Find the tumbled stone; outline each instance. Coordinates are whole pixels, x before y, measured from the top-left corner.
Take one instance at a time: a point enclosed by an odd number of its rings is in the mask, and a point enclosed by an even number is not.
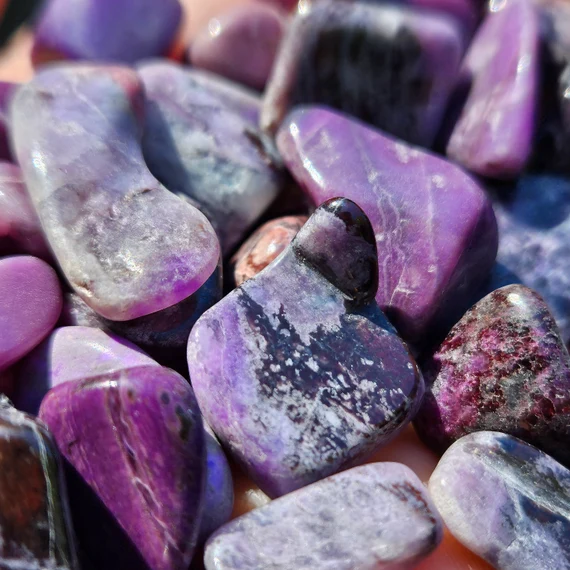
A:
[[[397,463],[376,463],[355,468],[333,476],[276,500],[225,525],[208,542],[205,555],[206,570],[323,570],[331,568],[338,570],[410,570],[435,549],[442,539],[443,525],[421,482],[409,468]]]
[[[0,160],[12,160],[12,154],[9,143],[9,105],[12,97],[18,85],[10,82],[0,81]]]
[[[18,256],[0,259],[0,372],[27,354],[47,336],[56,324],[62,308],[62,293],[56,273],[52,268],[40,259],[29,256]]]
[[[258,90],[263,90],[270,74],[277,51],[287,23],[283,14],[278,10],[260,3],[236,8],[209,21],[208,26],[195,37],[189,49],[189,58],[193,66],[205,69]]]
[[[423,380],[412,357],[374,301],[378,275],[376,249],[372,227],[361,209],[348,199],[334,199],[317,209],[287,250],[265,270],[232,292],[200,318],[191,332],[188,348],[188,360],[190,375],[203,415],[224,445],[236,458],[262,490],[273,496],[284,494],[334,473],[371,454],[398,433],[412,417],[423,394]]]
[[[516,177],[524,168],[531,153],[537,108],[540,56],[540,14],[530,0],[509,0],[501,7],[488,13],[471,44],[463,64],[465,73],[472,77],[472,85],[462,113],[451,135],[447,148],[447,155],[476,174],[496,178]]]
[[[64,296],[64,305],[60,321],[61,325],[95,327],[103,330],[113,332],[135,344],[164,366],[171,368],[187,377],[186,347],[190,331],[200,316],[222,298],[221,268],[218,268],[200,289],[186,299],[172,306],[152,314],[127,321],[112,321],[99,316],[76,294],[70,292]]]
[[[454,441],[471,432],[487,430],[505,432],[529,442],[566,464],[570,464],[570,450],[567,444],[570,434],[570,357],[547,306],[537,293],[522,285],[510,285],[494,291],[470,309],[454,328],[424,368],[428,390],[415,421],[416,430],[422,439],[438,450],[443,450]]]
[[[446,525],[457,539],[496,568],[502,570],[549,569],[566,570],[570,568],[570,472],[552,458],[533,447],[511,436],[495,432],[480,432],[466,436],[454,444],[444,455],[430,479],[429,488],[432,498]]]
[[[14,403],[18,409],[33,414],[37,414],[43,398],[52,387],[67,381],[79,381],[126,369],[144,366],[160,366],[136,346],[121,338],[98,329],[82,326],[68,326],[57,329],[20,362],[17,372],[16,392],[14,396]]]
[[[67,496],[59,454],[51,436],[43,424],[13,408],[4,396],[0,396],[0,531],[2,538],[0,542],[0,567],[7,570],[17,569],[30,570],[78,570],[73,533],[68,512]]]
[[[47,68],[16,93],[12,108],[12,122],[14,146],[30,194],[51,247],[68,282],[90,307],[105,318],[120,321],[133,319],[167,308],[192,295],[213,274],[219,259],[219,245],[213,229],[203,214],[168,191],[151,175],[145,164],[140,146],[144,110],[143,87],[134,70],[118,67],[75,65]]]
[[[378,251],[380,276],[376,301],[404,338],[415,344],[431,343],[443,329],[444,335],[469,305],[469,300],[491,270],[497,249],[497,229],[491,205],[482,188],[459,168],[441,158],[389,138],[346,117],[321,108],[307,108],[293,111],[278,134],[277,143],[285,162],[295,178],[317,205],[335,196],[345,196],[361,206],[373,225]]]
[[[144,84],[148,101],[144,143],[144,155],[151,171],[172,192],[183,194],[195,201],[209,218],[219,235],[223,252],[228,253],[242,238],[249,227],[274,200],[280,190],[281,178],[276,168],[277,160],[271,142],[257,131],[251,124],[202,83],[196,82],[186,69],[174,63],[155,62],[139,67],[139,73]]]
[[[13,164],[6,162],[0,162],[0,255],[28,253],[48,260],[52,258],[44,236],[39,219],[31,202],[22,179],[20,168]]]
[[[182,9],[178,0],[50,0],[39,18],[35,31],[35,42],[33,50],[33,59],[35,64],[62,59],[133,63],[144,58],[166,55],[173,45],[182,17]]]
[[[248,279],[252,278],[278,257],[289,245],[295,236],[308,219],[306,216],[288,216],[269,221],[256,230],[240,248],[233,258],[234,268],[234,280],[237,287]]]
[[[198,540],[199,543],[204,543],[210,535],[229,520],[232,513],[234,501],[234,495],[232,475],[227,459],[215,435],[209,426],[205,423],[206,462],[206,484],[204,502],[204,508]]]
[[[404,140],[430,147],[439,129],[448,98],[454,85],[462,52],[462,36],[452,21],[426,12],[417,12],[401,6],[385,4],[373,5],[322,0],[309,9],[298,14],[287,31],[266,91],[261,117],[261,127],[274,132],[282,122],[288,110],[300,104],[322,104],[341,110]]]
[[[178,374],[165,368],[154,366],[144,366],[119,371],[77,382],[65,382],[54,387],[43,400],[39,416],[49,427],[61,452],[78,475],[106,508],[112,519],[129,539],[140,559],[118,559],[114,555],[123,545],[120,536],[108,532],[108,526],[96,511],[86,516],[83,494],[73,482],[70,488],[71,507],[78,538],[88,560],[98,569],[187,570],[193,553],[202,512],[205,469],[204,433],[200,414],[190,385]]]

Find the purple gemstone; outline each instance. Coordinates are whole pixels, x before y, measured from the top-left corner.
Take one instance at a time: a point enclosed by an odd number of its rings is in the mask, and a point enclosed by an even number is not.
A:
[[[134,319],[169,307],[190,296],[203,285],[216,268],[220,254],[218,241],[213,229],[203,214],[168,191],[152,176],[145,164],[140,147],[144,114],[143,87],[135,72],[127,68],[100,66],[69,65],[52,67],[41,72],[15,95],[12,110],[13,143],[32,199],[51,247],[69,283],[91,308],[106,318],[121,321]]]
[[[295,178],[317,205],[336,196],[344,196],[358,203],[370,219],[375,232],[380,268],[380,285],[375,299],[405,339],[418,344],[430,343],[443,330],[444,334],[468,307],[471,298],[491,270],[497,250],[497,228],[491,205],[482,188],[459,168],[445,160],[396,140],[391,139],[348,118],[321,108],[308,108],[294,111],[284,124],[277,137],[278,146],[287,165]]]

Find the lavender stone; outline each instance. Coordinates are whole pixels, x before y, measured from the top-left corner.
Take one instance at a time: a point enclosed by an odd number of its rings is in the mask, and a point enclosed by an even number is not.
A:
[[[43,400],[39,416],[50,428],[60,450],[71,466],[71,501],[77,534],[86,557],[96,569],[187,570],[192,557],[202,512],[205,477],[205,458],[204,435],[200,414],[191,387],[183,378],[171,370],[155,366],[143,366],[119,371],[77,382],[67,382],[54,387]],[[78,479],[97,496],[117,528],[116,532],[97,510],[86,515],[84,508],[88,496],[76,481]],[[128,545],[120,541],[121,532],[126,534],[139,557],[129,558]]]
[[[508,0],[503,8],[489,13],[477,33],[464,61],[464,70],[472,79],[472,85],[465,106],[452,134],[447,147],[447,155],[478,175],[499,178],[517,177],[529,159],[535,126],[539,64],[540,60],[540,24],[539,13],[530,0]]]
[[[425,146],[431,145],[439,128],[448,98],[454,85],[462,52],[462,36],[452,21],[426,12],[419,13],[401,6],[357,4],[322,0],[295,18],[284,39],[266,93],[261,118],[262,128],[275,132],[289,109],[300,104],[323,104],[343,111],[407,141]]]
[[[208,541],[205,557],[206,570],[326,570],[333,568],[337,570],[410,570],[435,549],[442,539],[443,525],[422,484],[409,468],[396,463],[375,463],[355,468],[333,476],[276,500],[269,504],[244,515],[224,526]]]
[[[278,496],[323,478],[368,456],[395,436],[411,419],[423,394],[423,380],[410,354],[374,302],[377,285],[377,260],[374,236],[368,219],[354,203],[344,199],[335,199],[319,208],[280,257],[257,276],[247,281],[202,316],[191,332],[188,348],[188,361],[191,379],[204,416],[224,445],[238,460],[265,493]]]
[[[147,118],[144,140],[144,153],[149,167],[156,177],[171,191],[186,195],[196,202],[212,222],[219,235],[223,252],[227,253],[242,239],[247,229],[274,200],[280,190],[281,178],[276,168],[276,161],[270,141],[254,129],[251,124],[202,83],[195,81],[191,73],[177,64],[156,62],[140,66],[139,71],[148,97]]]
[[[188,297],[204,283],[216,268],[219,258],[219,245],[214,231],[203,214],[168,191],[152,176],[145,165],[140,146],[144,105],[143,87],[134,71],[118,67],[74,65],[53,67],[41,72],[16,94],[12,108],[14,146],[31,196],[51,247],[66,277],[74,289],[91,308],[106,318],[119,321],[134,319],[167,308]]]
[[[468,307],[469,300],[491,270],[497,250],[497,230],[491,204],[480,186],[456,166],[431,154],[389,138],[346,117],[320,108],[308,108],[293,111],[278,134],[277,142],[285,162],[296,179],[317,205],[336,196],[344,196],[358,203],[370,219],[375,233],[380,269],[379,287],[376,296],[378,304],[406,340],[421,345],[437,337],[441,330],[445,333]]]
[[[451,533],[466,546],[487,561],[495,568],[502,570],[549,569],[570,570],[570,472],[552,458],[533,447],[511,436],[494,432],[481,432],[466,436],[454,444],[445,454],[430,479],[429,490],[435,504]]]

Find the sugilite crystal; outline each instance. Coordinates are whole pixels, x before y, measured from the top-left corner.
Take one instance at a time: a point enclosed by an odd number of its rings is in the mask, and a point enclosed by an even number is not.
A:
[[[52,268],[40,259],[29,256],[18,256],[0,259],[0,371],[11,365],[36,347],[52,330],[58,320],[62,307],[62,293],[56,273]]]
[[[253,233],[240,248],[233,258],[234,264],[234,279],[236,286],[240,286],[245,281],[253,277],[278,257],[289,245],[298,232],[306,222],[308,218],[304,216],[288,216],[269,221]]]
[[[471,432],[488,430],[505,432],[530,442],[564,463],[570,465],[570,449],[567,443],[570,437],[570,357],[553,318],[541,297],[535,292],[521,285],[510,285],[494,291],[470,309],[454,328],[424,368],[428,390],[415,421],[416,430],[422,439],[438,450],[443,450],[454,441]]]
[[[453,131],[447,147],[448,156],[475,173],[484,176],[498,178],[516,177],[524,168],[530,156],[535,125],[538,96],[540,53],[540,15],[531,0],[508,0],[499,6],[497,1],[495,11],[489,12],[478,31],[469,49],[463,64],[464,71],[472,80],[472,85],[462,113]]]
[[[260,3],[236,8],[210,21],[207,26],[196,37],[191,44],[188,55],[192,65],[218,74],[255,89],[263,90],[272,68],[279,44],[283,35],[287,22],[282,12],[272,7]]]
[[[78,570],[77,559],[69,514],[60,456],[51,436],[43,424],[13,408],[3,394],[0,398],[0,537],[0,567],[7,570]]]
[[[273,496],[281,495],[330,475],[370,455],[399,432],[411,419],[423,394],[423,379],[412,357],[374,301],[378,280],[377,257],[373,231],[367,218],[352,201],[334,198],[316,211],[283,254],[262,272],[232,292],[200,318],[191,332],[188,348],[188,362],[191,379],[204,416],[224,445],[237,459],[263,491]]]
[[[329,570],[411,570],[437,547],[443,535],[443,525],[422,483],[409,468],[397,463],[375,463],[351,469],[284,496],[225,525],[207,543],[205,561],[206,570]]]
[[[69,463],[70,495],[73,519],[80,544],[89,567],[101,569],[187,570],[191,560],[202,514],[205,477],[205,455],[204,432],[200,414],[190,385],[175,372],[158,366],[143,366],[108,373],[81,381],[67,382],[55,386],[42,401],[39,416],[52,431],[60,451]]]
[[[368,216],[374,229],[378,252],[380,276],[376,301],[404,338],[416,344],[431,342],[443,330],[443,336],[469,305],[469,300],[488,274],[494,262],[497,248],[497,228],[491,205],[482,188],[458,167],[436,156],[387,137],[347,117],[317,107],[295,110],[285,122],[277,137],[278,147],[286,164],[297,181],[317,205],[335,196],[344,196],[356,202]]]
[[[150,173],[145,164],[140,147],[144,114],[143,86],[135,72],[127,68],[83,65],[48,67],[19,90],[14,99],[12,109],[12,123],[14,147],[30,194],[51,247],[69,283],[88,305],[105,318],[121,321],[134,319],[169,307],[187,298],[203,285],[217,267],[220,253],[218,241],[213,229],[203,214],[165,189]]]
[[[296,16],[286,33],[266,91],[261,118],[262,128],[273,132],[279,127],[289,109],[301,104],[323,104],[345,112],[409,142],[430,147],[441,124],[442,116],[455,81],[462,53],[462,36],[452,21],[427,12],[416,12],[405,7],[387,4],[377,5],[322,0]]]
[[[138,70],[144,84],[148,101],[144,140],[143,144],[145,157],[151,171],[172,192],[183,194],[195,201],[209,218],[219,235],[223,252],[228,253],[242,238],[248,228],[274,200],[280,190],[281,176],[277,169],[277,159],[271,141],[259,132],[244,118],[201,82],[197,82],[185,68],[173,63],[156,62],[143,65]]]
[[[480,432],[466,436],[454,444],[444,455],[430,479],[429,488],[434,503],[452,534],[466,546],[499,570],[545,569],[570,570],[570,472],[546,454],[514,437],[496,432]]]
[[[182,9],[178,0],[49,0],[35,28],[35,42],[33,50],[33,59],[36,64],[58,59],[85,60],[132,63],[145,58],[166,55],[173,45],[182,17]]]
[[[0,255],[28,253],[50,261],[51,254],[45,240],[39,219],[31,202],[22,179],[21,171],[19,167],[8,162],[0,162]]]
[[[69,381],[78,381],[139,366],[160,366],[136,346],[121,338],[98,329],[82,326],[69,326],[56,329],[37,347],[21,361],[17,368],[17,384],[13,402],[17,408],[32,414],[37,414],[43,397],[53,386]]]

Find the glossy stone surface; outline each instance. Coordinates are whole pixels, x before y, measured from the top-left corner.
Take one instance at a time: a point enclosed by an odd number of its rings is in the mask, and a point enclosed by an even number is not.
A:
[[[516,177],[522,170],[529,159],[535,126],[539,78],[540,52],[540,14],[530,0],[508,0],[502,8],[489,12],[478,31],[469,49],[463,64],[465,73],[472,77],[472,85],[465,106],[452,134],[447,147],[448,156],[476,174],[496,178]]]
[[[225,455],[211,428],[204,423],[207,462],[206,469],[206,483],[203,513],[198,540],[199,543],[204,543],[210,535],[230,519],[234,503],[234,491],[231,470]]]
[[[283,120],[288,110],[300,104],[322,104],[343,111],[404,140],[429,147],[433,142],[455,80],[462,52],[463,38],[452,21],[428,13],[415,12],[401,6],[358,4],[322,0],[309,9],[299,14],[291,24],[283,41],[265,96],[261,119],[262,128],[275,132]]]
[[[570,357],[547,306],[537,293],[521,285],[510,285],[495,291],[476,304],[455,326],[428,364],[424,368],[428,390],[415,421],[416,430],[422,439],[438,450],[443,450],[454,441],[471,432],[487,430],[504,432],[528,441],[564,463],[570,464],[570,450],[567,444],[570,433]]]
[[[17,256],[0,259],[0,370],[5,369],[28,353],[48,335],[58,320],[62,306],[62,293],[56,273],[49,265],[37,258],[29,256]]]
[[[143,87],[134,71],[120,67],[70,65],[47,68],[17,92],[12,109],[12,122],[14,146],[26,183],[50,245],[68,282],[91,308],[106,318],[119,321],[134,319],[169,307],[193,294],[213,274],[219,259],[219,245],[214,231],[203,214],[165,189],[147,170],[140,147],[144,114]]]
[[[82,326],[69,326],[56,329],[44,341],[22,360],[17,369],[16,392],[14,396],[14,404],[19,409],[32,414],[37,414],[43,398],[52,387],[67,381],[79,381],[126,369],[143,366],[159,366],[137,347],[124,339],[98,329]]]
[[[191,387],[182,377],[170,370],[155,366],[144,366],[120,371],[77,382],[67,382],[54,387],[43,400],[39,416],[49,427],[61,452],[77,474],[97,496],[120,530],[113,535],[97,510],[85,515],[85,496],[79,493],[71,476],[70,495],[77,535],[86,557],[96,568],[162,570],[187,570],[191,560],[202,513],[205,476],[205,451],[202,421]],[[140,558],[128,559],[127,546],[134,547]],[[122,548],[121,531],[131,540]],[[121,551],[122,561],[114,552]],[[95,462],[93,458],[106,458]]]
[[[183,194],[195,201],[211,221],[219,236],[223,253],[228,253],[242,238],[248,228],[274,200],[280,190],[281,178],[277,170],[277,159],[271,141],[262,135],[245,119],[202,83],[197,83],[186,69],[173,63],[156,62],[141,66],[138,70],[144,84],[148,100],[144,142],[144,155],[151,171],[172,192]]]
[[[254,89],[263,90],[271,71],[277,51],[287,23],[285,17],[279,10],[260,3],[236,8],[210,20],[207,27],[194,38],[189,50],[189,59],[194,67],[207,70],[248,86]]]
[[[503,267],[529,287],[536,290],[545,299],[557,322],[565,342],[570,342],[570,279],[567,269],[570,259],[570,179],[547,175],[537,176],[526,175],[519,180],[512,194],[494,203],[494,208],[499,228],[500,238],[497,260]],[[490,291],[503,284],[495,280],[490,283]]]
[[[405,339],[420,345],[434,340],[442,330],[446,331],[469,306],[469,300],[491,270],[497,249],[497,230],[491,204],[480,186],[455,165],[421,150],[393,140],[346,117],[320,108],[313,107],[293,111],[278,134],[277,143],[286,164],[295,178],[317,205],[335,196],[345,196],[359,204],[371,221],[376,239],[380,269],[379,287],[376,297],[378,304]]]
[[[40,17],[36,27],[33,54],[34,63],[38,64],[48,61],[62,59],[133,63],[144,58],[166,55],[173,44],[182,18],[182,9],[178,0],[50,0]]]
[[[333,476],[290,494],[240,517],[221,528],[208,542],[205,557],[206,570],[311,570],[356,570],[410,570],[437,547],[442,537],[443,525],[422,484],[410,469],[398,463],[376,463],[355,468]]]
[[[0,160],[12,160],[12,153],[9,144],[9,105],[12,97],[18,85],[10,82],[0,81]]]
[[[250,236],[233,257],[234,269],[234,279],[236,286],[240,286],[245,281],[255,276],[277,258],[289,245],[298,232],[308,219],[306,216],[288,216],[269,221],[259,228]]]
[[[67,501],[60,456],[51,436],[43,424],[13,408],[4,396],[0,396],[0,532],[2,540],[0,544],[0,567],[5,569],[46,570],[78,570],[77,560]]]
[[[27,190],[23,182],[20,168],[8,162],[0,162],[0,255],[6,255],[24,253],[32,254],[47,260],[51,260],[51,254],[44,237],[40,222],[28,195]]]
[[[106,331],[113,332],[137,345],[162,365],[173,369],[187,377],[186,346],[191,329],[202,314],[222,298],[221,268],[217,268],[203,286],[188,298],[172,306],[152,314],[127,321],[111,321],[100,316],[91,309],[78,295],[71,293],[65,295],[61,321],[61,325],[95,327]]]
[[[224,444],[264,492],[273,496],[281,495],[325,477],[371,454],[398,433],[412,417],[423,394],[423,379],[407,349],[374,302],[378,274],[375,242],[369,221],[355,203],[337,198],[326,203],[315,212],[283,255],[261,273],[232,292],[200,318],[191,333],[188,348],[188,364],[194,389],[206,420]]]
[[[499,570],[519,570],[526,568],[568,570],[570,565],[570,471],[539,450],[513,437],[498,432],[480,432],[463,437],[446,452],[430,479],[429,490],[435,504],[450,531],[465,545]]]

